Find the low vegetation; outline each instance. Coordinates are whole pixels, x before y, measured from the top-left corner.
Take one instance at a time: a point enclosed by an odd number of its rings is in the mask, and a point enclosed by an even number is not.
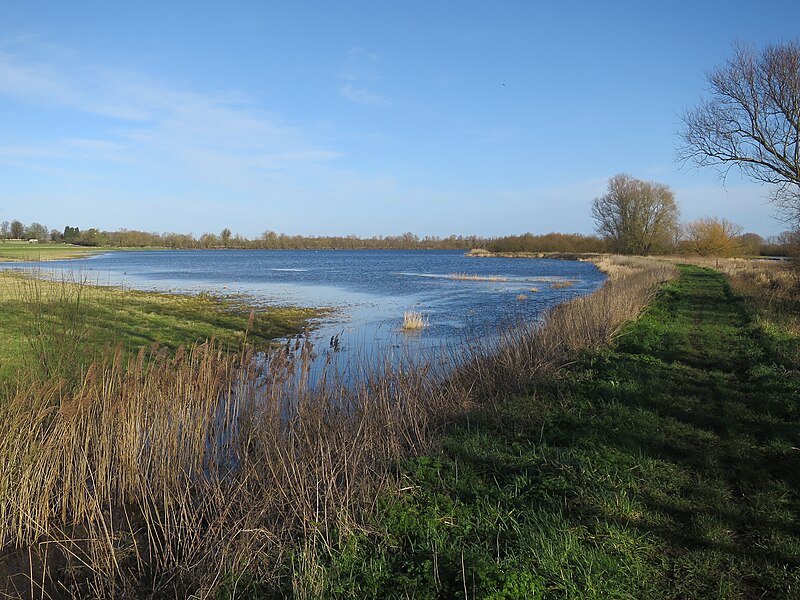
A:
[[[212,338],[222,346],[235,349],[241,346],[246,331],[250,342],[261,348],[269,345],[272,339],[296,335],[312,318],[320,316],[325,311],[287,307],[257,307],[248,298],[221,298],[205,293],[196,295],[162,294],[92,285],[87,281],[60,280],[52,281],[40,277],[45,273],[0,271],[0,311],[4,317],[0,320],[0,382],[27,377],[76,381],[91,362],[101,359],[104,349],[117,344],[134,353],[141,347],[156,344],[170,351]]]
[[[361,535],[324,567],[330,597],[411,598],[795,598],[800,587],[800,464],[796,445],[800,429],[800,336],[759,322],[718,271],[682,266],[680,279],[664,286],[656,301],[639,320],[625,327],[612,346],[588,344],[571,365],[495,401],[478,405],[447,428],[438,451],[403,463],[403,493],[383,502],[372,523],[381,535]]]
[[[404,312],[401,328],[404,331],[417,331],[425,328],[429,326],[429,322],[427,318],[425,318],[423,314],[413,310]]]
[[[796,261],[731,259],[719,259],[695,257],[690,260],[692,264],[717,270],[723,273],[727,276],[733,290],[742,297],[756,323],[766,328],[775,331],[785,330],[792,334],[800,334],[800,272]]]
[[[447,278],[452,280],[471,281],[501,282],[507,282],[509,278],[495,275],[486,275],[486,276],[474,274],[460,273],[453,273],[447,276]]]
[[[570,280],[563,281],[555,281],[550,284],[553,289],[564,289],[569,288],[573,286],[575,282]]]
[[[545,322],[522,326],[446,365],[380,364],[345,382],[333,367],[312,386],[310,374],[315,349],[303,341],[257,356],[247,342],[234,354],[211,342],[169,352],[152,345],[133,354],[116,345],[76,373],[79,385],[67,386],[59,375],[19,381],[5,390],[0,419],[4,468],[0,482],[0,524],[3,528],[3,578],[7,595],[93,597],[260,597],[291,594],[301,597],[369,595],[372,584],[342,578],[344,572],[382,584],[372,571],[344,563],[392,533],[392,522],[379,520],[385,509],[417,498],[416,487],[408,488],[406,470],[398,468],[414,457],[435,456],[443,426],[461,422],[477,408],[524,391],[570,361],[579,348],[599,348],[629,319],[636,316],[672,268],[651,263],[649,268],[609,282],[599,293],[556,307]],[[65,334],[62,348],[72,342]]]
[[[100,247],[91,249],[64,244],[13,242],[0,243],[0,262],[33,262],[86,257],[91,254],[111,250],[110,248],[104,248]]]
[[[791,597],[800,584],[800,502],[796,443],[800,430],[800,349],[794,271],[781,262],[707,261],[730,277],[700,266],[681,267],[681,277],[654,291],[676,272],[665,260],[605,256],[592,259],[610,278],[599,292],[553,308],[544,322],[524,324],[441,365],[382,364],[354,373],[333,367],[331,353],[321,379],[311,380],[315,347],[302,339],[257,355],[251,343],[267,331],[246,308],[208,297],[117,300],[114,291],[2,275],[2,308],[32,341],[40,333],[62,353],[104,337],[121,341],[64,369],[41,370],[2,388],[0,452],[5,459],[0,477],[1,591],[12,597],[139,598],[143,597],[540,598],[704,598]],[[134,321],[179,310],[204,320],[216,314],[225,329],[248,332],[222,343],[145,345],[108,324],[138,310]],[[159,319],[147,325],[161,331]]]

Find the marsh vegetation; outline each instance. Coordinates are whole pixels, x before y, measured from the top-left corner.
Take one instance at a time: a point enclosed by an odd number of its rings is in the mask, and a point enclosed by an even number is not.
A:
[[[374,520],[384,506],[409,497],[403,465],[440,448],[442,430],[477,408],[523,392],[570,360],[577,350],[600,347],[647,303],[659,282],[671,277],[672,267],[644,261],[594,294],[553,308],[544,321],[511,328],[491,343],[436,364],[374,363],[358,369],[359,377],[344,384],[335,370],[313,383],[308,376],[314,350],[310,344],[285,345],[257,355],[249,332],[233,353],[214,341],[169,348],[153,344],[134,352],[122,344],[109,344],[97,355],[78,359],[60,372],[39,371],[5,386],[0,423],[5,464],[0,485],[0,514],[4,541],[2,562],[7,594],[38,597],[249,596],[271,593],[305,596],[336,595],[339,583],[331,567],[367,540],[380,541],[388,525]],[[66,298],[47,309],[60,315],[52,323],[76,323],[52,341],[67,349],[95,326],[68,318],[76,300]],[[36,296],[26,301],[28,310],[40,311]]]

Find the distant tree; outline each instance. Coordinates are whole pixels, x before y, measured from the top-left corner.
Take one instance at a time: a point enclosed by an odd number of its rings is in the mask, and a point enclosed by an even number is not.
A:
[[[200,247],[205,248],[211,248],[219,246],[219,239],[216,235],[208,233],[203,233],[199,239],[199,243]]]
[[[746,232],[739,235],[737,241],[742,250],[742,253],[748,255],[756,255],[760,254],[765,242],[764,238],[759,234],[751,232]]]
[[[11,237],[10,228],[10,221],[3,221],[0,224],[0,238],[4,241]]]
[[[25,228],[22,222],[18,220],[13,220],[10,224],[10,230],[11,238],[15,239],[19,239],[23,238],[25,232]]]
[[[230,242],[232,234],[231,230],[228,228],[224,228],[220,234],[220,239],[223,246],[227,247]]]
[[[721,66],[707,74],[711,97],[684,114],[679,156],[702,166],[710,165],[718,168],[724,178],[734,166],[753,179],[773,185],[773,200],[788,221],[800,225],[800,43],[792,42],[768,47],[758,52],[742,45],[735,46],[731,57]]]
[[[405,232],[400,238],[400,248],[405,249],[411,249],[416,247],[419,243],[419,237],[411,232]]]
[[[50,241],[55,242],[62,242],[63,240],[63,235],[59,230],[55,229],[51,229],[49,235]]]
[[[79,228],[77,227],[66,226],[64,229],[63,236],[64,241],[69,243],[73,243],[79,238],[81,233]]]
[[[49,234],[47,227],[37,222],[32,222],[25,230],[25,234],[24,234],[27,239],[35,239],[40,242],[44,242],[47,241]]]
[[[688,251],[703,256],[718,256],[727,257],[742,253],[743,248],[738,239],[742,231],[742,227],[724,219],[710,218],[702,218],[686,224],[685,233]]]
[[[270,230],[266,230],[260,235],[260,240],[262,247],[270,249],[274,249],[277,245],[278,235],[276,232]]]
[[[95,247],[107,244],[108,235],[95,228],[91,228],[81,233],[78,238],[74,240],[74,243],[78,245]]]
[[[649,254],[671,250],[674,245],[678,230],[678,221],[679,211],[672,191],[668,186],[658,183],[643,181],[624,174],[618,174],[609,180],[607,194],[593,200],[592,212],[598,234],[607,240],[612,251],[628,254]]]
[[[760,250],[760,254],[767,256],[788,256],[792,255],[793,247],[800,236],[797,232],[785,231],[779,234],[768,237],[765,241]]]

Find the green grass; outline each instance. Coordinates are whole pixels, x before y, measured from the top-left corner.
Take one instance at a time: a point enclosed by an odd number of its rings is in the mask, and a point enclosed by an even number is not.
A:
[[[315,564],[314,579],[330,598],[800,598],[800,338],[758,325],[718,272],[683,266],[680,278],[665,286],[645,315],[627,327],[613,348],[581,355],[570,368],[526,395],[489,404],[447,429],[440,453],[403,464],[404,492],[380,500],[372,531],[348,538],[332,556]]]
[[[42,261],[75,258],[79,258],[102,252],[117,251],[122,250],[118,248],[96,247],[87,247],[75,246],[59,243],[0,242],[0,262]]]
[[[47,365],[59,365],[74,372],[109,346],[120,344],[129,351],[156,343],[171,350],[213,338],[234,349],[239,347],[247,329],[248,341],[264,348],[272,339],[299,334],[310,320],[321,315],[324,310],[286,307],[253,306],[248,298],[221,298],[205,293],[193,296],[144,292],[66,282],[53,282],[31,278],[12,272],[0,272],[0,381],[9,380]]]

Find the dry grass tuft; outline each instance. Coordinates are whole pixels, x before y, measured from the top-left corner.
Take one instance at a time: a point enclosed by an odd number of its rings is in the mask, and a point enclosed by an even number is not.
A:
[[[404,312],[403,318],[403,322],[401,326],[401,331],[418,331],[428,327],[429,323],[428,319],[421,313],[412,310]]]
[[[599,270],[607,275],[611,279],[620,279],[639,272],[652,268],[655,259],[646,257],[614,255],[598,255],[585,258],[578,259],[587,262],[592,262]]]
[[[569,288],[573,286],[575,282],[567,280],[565,281],[555,281],[550,284],[553,289],[562,289]]]
[[[478,257],[488,257],[493,255],[492,251],[482,248],[473,248],[466,254],[467,256]]]

